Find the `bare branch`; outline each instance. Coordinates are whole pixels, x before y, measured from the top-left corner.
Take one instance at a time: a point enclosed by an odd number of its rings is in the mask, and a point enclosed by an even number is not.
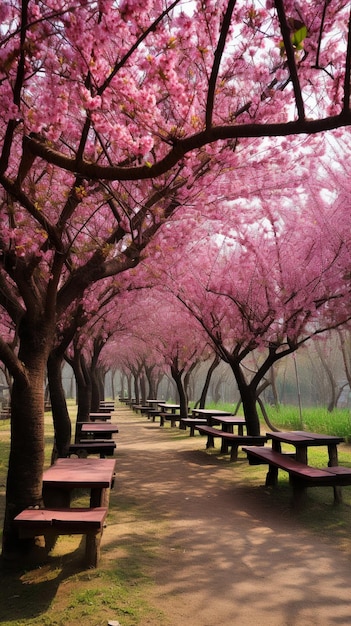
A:
[[[206,128],[209,129],[212,125],[212,119],[214,104],[214,97],[219,69],[225,46],[226,38],[230,27],[233,11],[237,0],[229,0],[226,12],[224,16],[217,47],[215,52],[211,75],[209,81],[209,85],[206,109]]]
[[[297,70],[295,59],[295,52],[291,41],[290,30],[286,17],[282,0],[275,0],[275,4],[277,11],[284,43],[287,58],[288,66],[294,90],[296,106],[297,107],[298,117],[301,121],[305,119],[304,105]]]
[[[350,102],[350,88],[351,66],[351,11],[350,13],[348,27],[348,32],[347,47],[345,68],[344,87],[344,97],[343,102],[344,112],[349,112]]]

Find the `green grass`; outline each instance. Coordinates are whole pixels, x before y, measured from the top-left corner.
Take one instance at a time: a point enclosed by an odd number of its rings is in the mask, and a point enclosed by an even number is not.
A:
[[[346,441],[351,442],[351,411],[348,409],[337,409],[332,412],[323,407],[310,407],[302,409],[302,419],[300,418],[298,406],[288,405],[281,405],[277,407],[266,405],[265,408],[270,421],[275,427],[284,430],[304,430],[344,437]],[[217,404],[216,408],[229,411],[234,411],[234,404],[225,403]],[[260,417],[263,431],[266,426],[262,414]],[[215,405],[209,403],[205,408],[213,408]],[[242,406],[238,412],[242,415]]]

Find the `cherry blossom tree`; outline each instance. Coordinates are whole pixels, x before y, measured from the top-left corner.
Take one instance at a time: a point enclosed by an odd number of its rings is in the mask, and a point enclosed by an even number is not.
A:
[[[189,378],[196,365],[213,357],[213,351],[208,344],[208,338],[201,328],[175,298],[171,300],[156,288],[139,290],[130,293],[128,300],[128,309],[130,321],[126,331],[116,332],[116,339],[111,341],[106,347],[103,358],[110,366],[118,364],[131,372],[135,380],[134,389],[137,403],[145,401],[145,395],[139,393],[139,382],[149,367],[155,368],[173,379],[177,392],[177,399],[181,406],[181,414],[186,417],[188,408],[188,398]],[[135,286],[140,277],[135,276]],[[142,282],[147,279],[144,274]],[[150,387],[149,394],[153,391]]]
[[[199,202],[208,188],[213,201],[219,195],[222,171],[241,167],[244,154],[254,164],[261,145],[255,138],[281,137],[271,141],[271,157],[286,149],[285,136],[296,154],[303,149],[302,136],[349,126],[350,54],[348,3],[334,0],[324,2],[309,0],[301,8],[288,0],[265,3],[228,0],[199,2],[122,0],[118,4],[109,0],[68,2],[64,0],[4,0],[0,7],[0,110],[0,306],[13,322],[13,337],[0,336],[0,357],[13,377],[11,440],[3,540],[3,557],[16,557],[20,544],[12,524],[13,516],[24,507],[41,505],[41,480],[44,458],[43,381],[58,322],[93,283],[137,266],[153,236],[179,207]]]
[[[323,199],[313,188],[309,194],[307,183],[300,193],[296,190],[290,201],[277,191],[273,206],[263,191],[245,211],[233,213],[231,226],[227,223],[227,235],[212,232],[206,222],[199,228],[197,241],[194,229],[192,242],[173,250],[173,255],[165,267],[160,282],[183,303],[206,331],[216,352],[230,365],[240,392],[249,434],[259,435],[260,427],[256,404],[264,379],[272,366],[280,359],[295,351],[311,337],[349,322],[351,315],[349,304],[350,292],[350,215],[347,207],[337,199],[332,202]],[[260,355],[255,364],[252,358],[253,353]]]

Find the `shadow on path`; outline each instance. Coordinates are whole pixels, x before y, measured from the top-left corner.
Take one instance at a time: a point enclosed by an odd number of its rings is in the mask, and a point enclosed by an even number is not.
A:
[[[157,535],[158,546],[152,568],[152,575],[156,584],[151,601],[167,615],[166,625],[206,626],[257,625],[262,626],[347,625],[351,624],[350,558],[325,540],[312,535],[302,527],[283,502],[274,503],[263,487],[253,488],[241,483],[238,469],[246,460],[231,465],[228,460],[205,454],[205,438],[180,437],[178,431],[165,430],[126,409],[118,414],[119,431],[117,457],[117,480],[112,500],[117,522],[107,529],[104,542],[107,552],[110,546],[130,541],[141,543],[141,535],[147,542],[153,533]],[[138,512],[137,520],[118,528],[118,508],[133,502]]]

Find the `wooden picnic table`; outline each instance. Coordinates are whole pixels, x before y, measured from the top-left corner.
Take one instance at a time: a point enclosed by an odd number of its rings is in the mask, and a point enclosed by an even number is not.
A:
[[[89,413],[89,417],[90,421],[97,421],[95,420],[101,421],[105,421],[111,419],[112,416],[110,412],[97,412],[95,413]]]
[[[103,436],[107,439],[110,439],[114,433],[118,433],[118,425],[110,423],[105,423],[93,422],[95,423],[88,422],[84,422],[81,426],[81,434],[85,434],[90,435],[94,438]]]
[[[164,426],[165,420],[168,419],[171,423],[171,427],[176,427],[176,421],[180,421],[181,417],[179,412],[180,410],[180,404],[166,403],[162,402],[157,404],[161,408],[160,417],[160,427]]]
[[[108,495],[113,481],[115,466],[115,459],[110,459],[88,458],[84,459],[70,458],[60,458],[44,472],[43,475],[43,498],[45,506],[52,506],[52,505],[69,507],[73,489],[81,488],[90,489],[90,507],[100,507],[108,505]]]
[[[159,405],[160,401],[162,404],[162,400],[158,399],[152,399],[148,398],[147,400],[146,398],[146,402],[150,407],[151,408],[155,408]]]
[[[206,418],[209,426],[213,426],[213,420],[215,417],[222,418],[226,417],[230,418],[234,418],[239,419],[231,413],[232,412],[216,409],[192,409],[192,417],[202,417]],[[241,420],[244,418],[240,418]]]
[[[245,418],[237,416],[230,412],[217,409],[193,409],[192,414],[195,419],[196,416],[207,418],[207,426],[213,426],[216,424],[220,424],[223,432],[234,433],[234,426],[238,426],[238,435],[243,435],[243,429],[246,424]],[[228,450],[228,442],[224,439],[222,439],[221,448],[221,452],[225,454]],[[214,446],[213,437],[210,433],[208,436],[208,447]]]
[[[171,412],[172,414],[176,414],[177,411],[180,410],[180,404],[174,404],[170,403],[158,402],[158,406],[165,412]]]
[[[114,403],[108,402],[100,402],[99,407],[99,411],[105,413],[110,413],[114,411],[115,410],[115,406]]]
[[[308,447],[325,446],[328,448],[328,466],[338,466],[338,453],[337,446],[344,441],[343,437],[334,436],[304,431],[267,432],[266,434],[267,438],[272,440],[272,449],[278,452],[281,452],[281,444],[284,443],[289,444],[295,447],[296,455],[296,460],[308,465]]]
[[[282,449],[282,442],[295,447],[295,460],[308,466],[308,447],[326,446],[328,451],[328,467],[338,467],[338,451],[337,446],[344,441],[343,437],[334,436],[304,431],[280,431],[274,432],[266,433],[267,438],[272,440],[272,450],[281,453]],[[341,488],[338,486],[334,486],[334,498],[336,502],[341,501]],[[274,476],[271,480],[274,482],[277,478]]]

